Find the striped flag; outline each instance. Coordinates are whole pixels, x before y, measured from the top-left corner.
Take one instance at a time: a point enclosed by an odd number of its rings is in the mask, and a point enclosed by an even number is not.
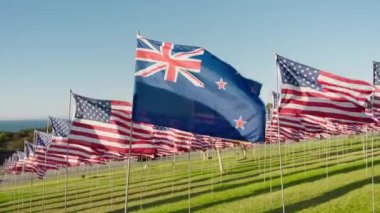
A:
[[[53,155],[59,157],[64,160],[60,160],[60,164],[65,165],[69,162],[69,166],[77,166],[80,162],[89,163],[99,163],[103,161],[100,157],[101,153],[94,150],[90,147],[81,145],[68,143],[68,137],[70,130],[71,121],[64,119],[56,118],[51,116],[49,117],[52,127],[53,131],[52,142],[50,146],[48,151],[49,155]]]
[[[23,160],[23,171],[26,172],[32,172],[37,174],[38,178],[43,178],[46,172],[46,169],[40,166],[42,165],[37,161],[36,160],[35,156],[36,146],[33,144],[29,142],[25,141],[24,151],[25,155],[25,157]]]
[[[34,158],[35,163],[40,167],[45,170],[54,170],[58,169],[58,167],[53,157],[49,155],[48,156],[47,151],[49,146],[52,140],[52,135],[50,134],[38,131],[35,131],[35,136],[36,148]]]
[[[303,138],[302,137],[303,133],[307,132],[306,131],[305,127],[302,125],[299,118],[295,116],[293,116],[278,114],[278,110],[273,110],[272,115],[271,121],[269,123],[268,121],[267,132],[267,141],[274,142],[289,140],[294,141],[298,141]]]
[[[155,146],[157,153],[155,153],[159,156],[163,156],[176,154],[177,152],[176,146],[175,141],[176,143],[175,133],[171,132],[169,128],[155,125],[154,128],[153,141],[154,139]]]
[[[131,103],[123,101],[107,100],[103,100],[95,99],[73,94],[76,104],[75,118],[72,123],[68,141],[71,144],[76,144],[90,147],[96,150],[103,150],[106,152],[110,152],[126,154],[129,152],[130,140],[130,136],[132,136],[132,147],[131,154],[154,154],[155,152],[154,144],[152,139],[153,127],[152,125],[134,123],[132,128],[131,115]]]
[[[380,118],[380,62],[373,62],[373,83],[375,87],[373,102],[373,113],[376,118]]]
[[[281,102],[280,113],[293,114],[306,114],[320,117],[333,118],[345,122],[361,122],[363,123],[374,122],[373,118],[369,115],[365,113],[365,109],[370,101],[370,97],[374,89],[372,85],[364,81],[351,79],[332,74],[325,71],[316,69],[299,63],[277,55],[276,61],[282,78]]]
[[[277,109],[279,105],[280,99],[280,94],[276,92],[272,91],[272,100],[273,104],[272,108],[275,109]]]
[[[18,151],[11,156],[11,161],[9,167],[9,172],[12,174],[20,174],[23,170],[24,165],[23,161],[26,157],[24,152]]]
[[[166,146],[168,150],[169,149],[174,149],[170,151],[177,153],[186,152],[192,151],[191,150],[191,143],[194,139],[194,135],[192,133],[172,128],[164,127],[158,127],[157,125],[154,131],[154,139],[157,143],[156,149],[157,148],[158,148],[160,152],[161,146]]]

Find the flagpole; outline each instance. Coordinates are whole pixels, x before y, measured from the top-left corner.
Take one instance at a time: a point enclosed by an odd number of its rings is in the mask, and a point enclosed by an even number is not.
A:
[[[375,200],[374,183],[374,132],[372,129],[371,134],[371,183],[372,201],[372,212],[375,212]],[[376,87],[375,89],[371,99],[372,105],[371,103],[372,109],[372,117],[374,114],[374,100],[376,92]],[[373,62],[373,85],[375,82],[374,83],[375,79],[374,77],[376,69],[375,64],[377,62]]]
[[[266,186],[266,161],[267,155],[266,151],[267,147],[264,141],[263,145],[264,153],[263,169],[263,176],[264,186]]]
[[[188,154],[188,212],[191,213],[191,172],[190,163],[191,165],[190,160],[191,158],[190,153],[191,149],[190,147]]]
[[[140,186],[140,210],[141,212],[143,208],[142,205],[143,197],[143,193],[145,189],[145,183],[147,180],[144,176],[144,165],[145,163],[143,155],[141,158],[141,180],[144,184],[144,187],[143,185],[142,190]]]
[[[65,194],[64,198],[65,196],[64,205],[64,212],[68,211],[67,210],[67,194],[68,178],[68,167],[69,163],[68,158],[68,142],[67,140],[66,147],[66,161],[65,178]],[[72,96],[72,90],[70,89],[69,106],[69,120],[71,120],[71,112]]]
[[[329,144],[328,140],[325,140],[325,162],[326,168],[325,166],[326,178],[326,190],[328,190],[328,179],[329,175],[328,168],[329,164],[328,163],[329,145],[328,142]]]
[[[112,159],[110,163],[109,161],[108,168],[109,176],[109,180],[111,184],[111,186],[110,191],[111,189],[110,197],[111,195],[110,204],[110,209],[112,209],[113,201],[113,191],[114,193],[113,184],[113,177],[112,179],[113,173],[113,168],[111,171],[111,162],[113,165],[114,160],[114,156],[112,153]]]
[[[212,201],[214,197],[214,150],[212,150],[211,155],[212,155],[211,157],[212,161],[211,166],[211,189]],[[215,143],[215,140],[214,139],[210,139],[211,144],[212,143]],[[213,144],[213,147],[215,147],[215,144]]]
[[[272,144],[273,140],[272,138],[272,134],[269,134],[269,140],[268,138],[269,144],[269,180],[269,188],[270,206],[270,211],[272,208]],[[272,109],[269,108],[268,111],[268,120],[271,122],[273,116],[272,112],[273,113],[275,106],[274,107],[275,103],[274,102],[277,100],[273,99],[273,103],[272,107],[271,107]],[[271,124],[267,126],[270,128],[272,128]],[[273,94],[272,92],[272,96],[273,98]],[[276,96],[277,98],[277,94],[276,92]],[[277,101],[276,105],[277,107],[277,103],[278,103]]]
[[[279,116],[280,118],[279,112],[278,110],[277,122],[278,132],[278,145],[279,159],[280,175],[281,191],[282,209],[283,211],[281,212],[285,213],[285,209],[284,194],[283,176],[282,162],[281,149],[280,132],[280,121]],[[279,93],[279,83],[278,72],[279,68],[277,64],[277,54],[275,54],[276,68],[277,66],[276,76],[277,82],[276,87],[277,85],[277,93]]]
[[[128,211],[128,196],[129,188],[130,170],[131,158],[132,140],[132,138],[133,128],[134,124],[132,119],[131,126],[129,142],[128,158],[127,165],[126,181],[125,198],[125,205],[124,212],[127,213]]]
[[[223,175],[225,172],[222,160],[222,157],[220,152],[220,148],[217,148],[218,161],[219,163],[220,175]]]
[[[270,140],[269,145],[269,151],[270,159],[269,157],[270,162],[269,163],[269,168],[270,166],[269,170],[270,182],[269,180],[270,186],[270,209],[272,209],[272,140]]]
[[[375,212],[375,200],[374,183],[374,132],[372,129],[371,133],[372,137],[371,142],[371,184],[372,200],[372,212]]]
[[[33,183],[33,176],[34,172],[31,172],[30,179],[30,192],[29,203],[30,205],[29,212],[32,212],[32,199]],[[36,141],[36,131],[34,131],[34,136],[33,143],[37,142]],[[38,167],[36,167],[36,172],[35,170],[36,174],[38,171]]]
[[[133,119],[132,118],[131,125],[130,135],[129,142],[128,158],[127,165],[126,181],[125,196],[125,201],[124,212],[127,213],[128,211],[128,200],[129,184],[130,172],[131,156],[132,142],[133,124]],[[140,35],[140,30],[138,30],[137,35]]]
[[[368,152],[367,154],[368,148],[368,131],[366,131],[365,136],[365,144],[364,148],[365,146],[364,151],[365,156],[366,168],[366,174],[368,174]]]
[[[44,213],[45,211],[45,200],[44,202],[45,196],[45,177],[43,177],[43,188],[42,203],[42,209]],[[44,168],[45,166],[45,170],[47,170],[46,166],[47,160],[46,160],[48,148],[47,145],[49,144],[45,144],[44,163],[45,163]],[[49,132],[49,118],[47,121],[46,133],[48,134]]]
[[[22,165],[22,172],[20,176],[20,183],[24,182],[21,180],[25,178],[23,177],[25,173],[25,165],[26,155],[25,155]],[[21,202],[21,207],[23,213],[24,210],[24,190],[20,190],[22,191]],[[25,146],[25,143],[24,144]]]
[[[174,196],[174,183],[175,171],[176,167],[175,169],[176,157],[176,153],[173,153],[173,160],[172,165],[173,163],[172,168],[172,181],[171,192],[173,198]]]

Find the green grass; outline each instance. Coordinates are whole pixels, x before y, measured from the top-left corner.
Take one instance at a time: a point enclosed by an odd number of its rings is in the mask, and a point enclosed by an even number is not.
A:
[[[189,204],[194,212],[282,212],[278,145],[263,145],[247,150],[247,158],[243,159],[239,149],[235,148],[222,151],[224,165],[227,173],[220,176],[216,153],[210,153],[211,159],[203,160],[202,155],[194,152],[189,163],[187,154],[177,156],[174,163],[173,158],[166,158],[153,161],[132,163],[129,197],[129,210],[136,212],[188,212]],[[301,143],[282,145],[282,153],[285,206],[287,212],[372,212],[371,175],[371,137],[365,144],[362,136],[331,139],[330,141],[313,141]],[[69,174],[68,185],[67,212],[124,212],[125,182],[125,162],[114,162],[111,166],[105,165],[82,168],[72,168]],[[45,196],[43,200],[43,181],[34,179],[32,191],[28,173],[24,180],[17,176],[7,177],[0,193],[0,212],[47,212],[64,212],[64,168],[58,177],[53,171],[45,181]],[[380,211],[380,178],[379,174],[380,164],[380,151],[377,146],[380,138],[375,138],[374,167],[375,177],[375,208]],[[30,209],[30,197],[32,201],[32,209]],[[363,143],[368,149],[363,149]],[[367,161],[364,154],[368,156]]]

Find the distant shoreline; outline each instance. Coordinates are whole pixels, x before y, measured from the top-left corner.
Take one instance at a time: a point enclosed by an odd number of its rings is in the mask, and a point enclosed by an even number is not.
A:
[[[31,129],[36,128],[34,129],[42,128],[46,128],[47,124],[47,120],[41,119],[27,119],[25,120],[0,120],[0,132],[14,132],[25,129]]]

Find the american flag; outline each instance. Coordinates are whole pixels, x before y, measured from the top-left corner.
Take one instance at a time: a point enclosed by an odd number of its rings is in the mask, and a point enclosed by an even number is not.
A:
[[[276,92],[272,91],[272,98],[273,104],[272,108],[275,109],[277,109],[279,105],[280,98],[280,94]]]
[[[58,167],[53,157],[47,154],[47,151],[50,144],[52,140],[52,135],[50,134],[38,131],[35,131],[35,138],[36,148],[34,158],[35,163],[40,167],[43,169],[47,170],[58,169]]]
[[[155,146],[157,153],[158,156],[163,156],[176,154],[177,150],[175,142],[176,141],[172,135],[174,135],[175,134],[170,131],[170,128],[155,125],[154,128],[153,141],[154,139]]]
[[[34,154],[35,148],[33,144],[27,141],[25,141],[24,144],[24,148],[25,158],[23,158],[24,170],[25,171],[31,172],[35,172],[37,169],[34,165],[32,159]]]
[[[25,159],[25,153],[20,151],[15,151],[17,152],[12,155],[7,169],[10,174],[20,174],[22,172],[23,168],[23,159]]]
[[[131,120],[132,104],[124,101],[104,100],[95,99],[73,94],[76,104],[75,118],[72,123],[68,141],[71,144],[76,144],[90,147],[96,150],[105,150],[109,152],[126,154],[129,152],[130,140],[130,136],[132,136],[132,154],[154,154],[155,152],[154,144],[152,139],[153,127],[154,126],[145,124],[135,123],[132,124]]]
[[[46,172],[46,169],[40,166],[42,165],[37,161],[35,159],[35,154],[36,148],[35,144],[25,141],[24,149],[25,157],[22,162],[23,164],[23,171],[26,172],[31,172],[36,173],[39,178],[43,178]]]
[[[369,115],[365,113],[365,109],[368,105],[372,93],[374,89],[372,85],[364,81],[351,79],[332,74],[325,71],[316,69],[299,63],[277,55],[276,61],[282,78],[281,102],[280,113],[297,114],[307,114],[321,117],[334,118],[335,120],[366,123],[370,122],[374,122],[373,118]]]
[[[68,143],[68,137],[70,130],[71,120],[62,119],[50,116],[49,118],[52,126],[53,131],[52,142],[49,148],[49,155],[53,155],[63,159],[60,164],[66,165],[67,163],[71,166],[77,166],[80,162],[89,163],[97,163],[102,160],[100,158],[100,153],[90,147],[81,145]]]
[[[321,133],[326,133],[329,131],[331,131],[328,120],[322,117],[313,116],[309,115],[297,114],[279,114],[277,110],[273,110],[272,115],[273,113],[272,119],[270,120],[267,132],[267,136],[274,140],[278,140],[278,123],[280,127],[280,134],[284,139],[296,141],[303,139],[306,139],[313,136],[313,135],[317,135]]]
[[[198,142],[202,148],[201,150],[204,151],[208,149],[211,149],[212,148],[211,139],[212,137],[211,136],[195,134],[195,137]]]
[[[278,142],[279,140],[282,142],[286,140],[297,141],[302,138],[302,132],[305,132],[305,128],[300,124],[300,122],[299,118],[293,116],[293,117],[286,116],[282,115],[279,115],[277,111],[273,109],[272,116],[270,122],[268,122],[266,130],[266,140],[269,142]]]
[[[238,142],[231,139],[221,138],[215,137],[211,137],[211,143],[213,146],[213,148],[218,149],[223,149],[229,147],[233,147],[235,143],[236,145],[237,143]]]
[[[373,83],[375,87],[373,102],[373,113],[375,117],[379,119],[380,117],[380,62],[373,62]]]
[[[154,139],[158,144],[156,147],[160,149],[160,145],[161,146],[165,144],[168,148],[170,147],[174,148],[176,154],[177,153],[183,152],[187,152],[191,151],[191,144],[194,139],[194,135],[192,133],[172,128],[164,127],[160,127],[156,126],[154,134]]]

